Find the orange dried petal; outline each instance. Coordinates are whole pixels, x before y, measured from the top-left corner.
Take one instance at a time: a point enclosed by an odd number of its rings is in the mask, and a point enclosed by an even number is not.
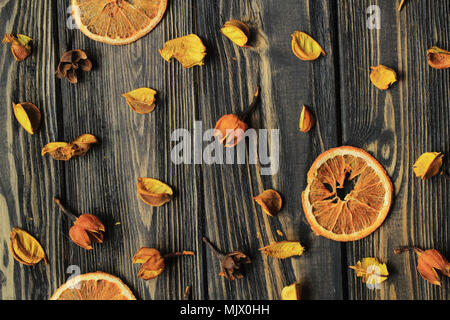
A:
[[[371,67],[372,70],[370,75],[370,79],[371,81],[378,89],[383,90],[387,90],[391,85],[397,81],[397,75],[395,71],[394,70],[383,65],[377,65],[379,66]]]
[[[306,33],[299,31],[295,31],[292,35],[292,50],[295,55],[300,59],[306,61],[316,60],[321,55],[326,55],[326,53],[319,43]]]
[[[270,216],[274,216],[281,210],[282,204],[282,199],[279,193],[272,189],[268,189],[270,190],[265,190],[264,192],[257,196],[253,198],[262,208],[264,212]]]

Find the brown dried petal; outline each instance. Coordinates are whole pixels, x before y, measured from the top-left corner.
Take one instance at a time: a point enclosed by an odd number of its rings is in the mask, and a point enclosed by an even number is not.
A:
[[[71,144],[64,142],[54,142],[47,144],[42,150],[41,155],[43,156],[47,154],[49,154],[53,159],[58,160],[66,161],[72,158],[74,155],[75,150]]]
[[[165,266],[164,259],[158,250],[152,248],[148,248],[144,247],[139,249],[133,258],[132,263],[143,263],[139,272],[138,276],[144,280],[149,280],[155,278],[161,274],[164,270]]]
[[[97,233],[106,231],[105,230],[105,228],[103,224],[100,220],[99,218],[94,215],[85,213],[85,214],[80,215],[74,223],[74,225],[77,225],[81,227],[86,230]]]
[[[432,67],[436,69],[443,69],[450,68],[450,52],[446,50],[439,48],[435,46],[427,50],[428,64]]]
[[[80,69],[87,72],[91,71],[91,70],[93,66],[92,62],[88,59],[86,59],[78,62],[78,65]]]
[[[282,200],[280,194],[276,191],[272,189],[268,189],[270,190],[265,190],[264,192],[257,196],[253,198],[262,208],[264,212],[270,216],[274,216],[281,210],[282,204]]]
[[[64,63],[60,62],[60,64],[59,64],[56,72],[56,76],[61,79],[66,77],[67,75],[67,73],[72,67],[71,63]]]
[[[78,83],[78,81],[76,73],[74,69],[72,67],[71,69],[67,71],[66,79],[71,83],[74,84]]]
[[[69,235],[73,242],[83,248],[87,250],[92,250],[91,240],[88,234],[84,228],[80,226],[76,225],[75,225],[71,227],[69,231]]]
[[[252,262],[249,257],[243,253],[238,251],[236,251],[231,253],[227,254],[221,263],[222,269],[223,274],[227,280],[235,280],[245,278],[240,269],[241,264],[248,264]]]

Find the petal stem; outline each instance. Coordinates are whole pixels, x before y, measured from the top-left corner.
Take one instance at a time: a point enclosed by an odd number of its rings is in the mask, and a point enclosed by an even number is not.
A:
[[[64,214],[69,217],[72,221],[73,222],[77,220],[77,217],[69,210],[64,207],[61,202],[59,198],[55,197],[54,196],[53,200],[59,207]]]
[[[237,114],[240,120],[244,121],[244,123],[247,119],[249,115],[251,115],[256,108],[257,107],[260,95],[260,88],[258,85],[254,93],[252,102],[248,108],[244,111],[240,113]]]
[[[216,257],[222,262],[225,257],[225,255],[219,251],[218,250],[206,237],[202,237],[202,241],[206,243],[211,249]]]

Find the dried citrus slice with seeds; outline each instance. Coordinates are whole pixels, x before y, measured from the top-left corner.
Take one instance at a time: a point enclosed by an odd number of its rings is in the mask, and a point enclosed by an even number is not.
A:
[[[49,300],[136,300],[136,298],[128,287],[118,278],[112,275],[102,272],[96,272],[94,273],[90,273],[84,274],[74,277],[69,280],[59,288],[57,290]]]
[[[313,163],[308,173],[307,180],[307,186],[302,195],[303,210],[309,223],[315,234],[337,241],[354,241],[367,236],[376,230],[384,221],[389,211],[392,202],[393,192],[393,186],[385,170],[372,156],[363,150],[348,146],[333,148],[321,154]]]
[[[85,35],[94,40],[114,45],[122,45],[131,43],[139,39],[149,33],[161,20],[166,10],[168,0],[72,0],[72,14],[76,23],[80,29]]]

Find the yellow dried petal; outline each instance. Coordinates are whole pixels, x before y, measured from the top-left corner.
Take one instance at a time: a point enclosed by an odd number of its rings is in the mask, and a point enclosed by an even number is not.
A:
[[[191,34],[186,36],[178,38],[173,39],[166,42],[162,50],[158,50],[163,58],[169,62],[173,58],[180,62],[184,68],[190,68],[197,65],[204,65],[204,59],[206,55],[206,48],[201,40],[196,34]]]
[[[290,285],[283,288],[281,294],[282,301],[283,300],[300,300],[301,292],[301,287],[300,283],[294,283]]]
[[[49,154],[53,159],[57,160],[61,160],[65,161],[70,159],[74,156],[75,152],[73,145],[65,142],[51,142],[44,146],[41,153],[42,156]]]
[[[381,283],[387,279],[389,275],[386,264],[382,263],[376,258],[365,258],[361,260],[363,261],[358,261],[355,266],[350,266],[349,268],[354,270],[357,272],[356,275],[358,277],[362,277],[362,281],[369,284],[373,285]]]
[[[262,208],[265,213],[271,216],[275,216],[281,209],[282,205],[282,199],[279,193],[272,189],[268,189],[270,190],[265,190],[264,192],[257,196],[253,198]]]
[[[264,254],[279,259],[283,259],[298,255],[301,256],[305,248],[297,241],[282,241],[280,242],[275,242],[265,247],[258,249]]]
[[[140,114],[147,114],[151,112],[155,109],[156,103],[156,99],[155,97],[157,93],[154,89],[148,88],[141,88],[134,90],[121,95],[126,99],[127,103],[132,110]]]
[[[150,178],[138,178],[137,191],[139,196],[142,201],[149,205],[154,206],[161,206],[171,200],[173,195],[173,191],[171,187],[164,183],[156,179]]]
[[[83,134],[81,135],[70,142],[74,149],[75,150],[73,156],[74,156],[78,157],[83,156],[89,151],[92,146],[92,144],[94,144],[99,143],[97,139],[94,135],[90,134]]]
[[[443,154],[438,152],[428,152],[421,155],[414,164],[413,169],[416,176],[421,178],[425,180],[434,176],[438,174],[442,166],[443,160]]]
[[[394,70],[383,65],[377,65],[379,66],[371,67],[372,70],[370,75],[370,79],[371,81],[378,89],[383,90],[387,90],[391,85],[397,81],[397,75],[395,71]]]
[[[307,34],[303,32],[299,31],[295,31],[292,35],[292,50],[295,55],[300,59],[306,61],[316,60],[321,55],[326,55],[326,53],[317,41]]]
[[[10,250],[14,258],[19,262],[25,265],[29,266],[34,265],[38,263],[43,259],[46,264],[48,263],[46,257],[44,250],[40,244],[35,238],[25,231],[18,228],[13,228],[10,234]]]
[[[300,131],[305,133],[311,130],[315,123],[315,119],[311,111],[304,104],[302,108],[299,124],[299,127]]]
[[[17,120],[22,126],[25,130],[31,134],[33,134],[37,132],[39,128],[41,121],[41,115],[40,111],[34,104],[27,102],[22,103],[18,104],[13,103],[13,108],[14,114]]]
[[[221,28],[221,33],[237,45],[242,47],[246,46],[250,36],[250,30],[248,26],[244,23],[242,21],[236,20],[231,20],[226,22],[223,28]]]
[[[436,69],[445,69],[450,67],[450,52],[446,50],[433,46],[433,47],[427,50],[427,52],[428,64],[432,67]]]

